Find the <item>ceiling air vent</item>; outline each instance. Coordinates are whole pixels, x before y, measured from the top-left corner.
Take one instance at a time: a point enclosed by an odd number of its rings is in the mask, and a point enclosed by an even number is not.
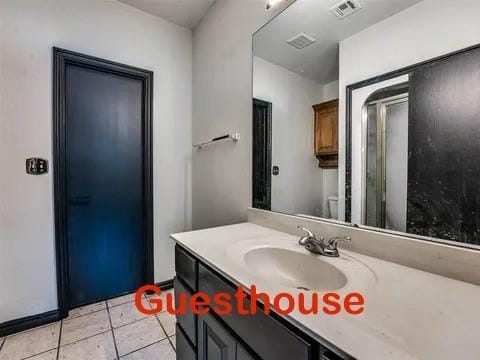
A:
[[[345,0],[347,1],[343,1],[330,9],[330,10],[334,15],[340,19],[343,19],[348,16],[360,10],[362,7],[358,1],[356,0]]]
[[[316,39],[304,33],[301,33],[286,41],[288,43],[298,49],[302,49],[310,45],[314,42],[316,41]]]

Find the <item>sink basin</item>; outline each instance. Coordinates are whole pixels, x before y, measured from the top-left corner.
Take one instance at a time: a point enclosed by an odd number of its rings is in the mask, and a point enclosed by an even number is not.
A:
[[[316,255],[294,251],[286,249],[271,247],[263,247],[250,250],[244,254],[244,261],[250,271],[263,280],[271,284],[274,283],[282,288],[303,290],[320,291],[332,291],[340,289],[346,285],[347,281],[347,277],[338,269]]]

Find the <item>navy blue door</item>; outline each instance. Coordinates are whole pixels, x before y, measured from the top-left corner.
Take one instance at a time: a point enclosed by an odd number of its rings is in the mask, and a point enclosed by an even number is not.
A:
[[[66,153],[66,221],[67,233],[69,296],[71,308],[134,291],[145,279],[144,217],[143,180],[143,98],[141,80],[71,64],[67,64],[65,69]]]

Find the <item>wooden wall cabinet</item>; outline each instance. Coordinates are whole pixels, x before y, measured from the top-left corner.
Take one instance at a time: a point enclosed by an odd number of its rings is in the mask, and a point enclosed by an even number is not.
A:
[[[338,110],[339,100],[335,100],[319,104],[313,106],[314,114],[314,154],[317,158],[319,162],[319,167],[326,168],[338,168]]]

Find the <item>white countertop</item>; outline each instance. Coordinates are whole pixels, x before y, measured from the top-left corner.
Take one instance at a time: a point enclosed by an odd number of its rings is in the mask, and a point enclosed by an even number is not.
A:
[[[348,315],[343,312],[338,315],[304,315],[296,311],[285,317],[312,336],[322,338],[358,359],[392,359],[436,359],[480,359],[480,287],[348,251],[340,250],[341,258],[321,258],[342,271],[348,279],[346,287],[336,292],[361,292],[365,298],[365,312],[360,315]],[[243,254],[254,245],[276,246],[299,252],[308,252],[297,244],[298,237],[250,223],[239,224],[171,235],[175,240],[232,281],[248,288],[255,283],[258,291],[265,292],[273,298],[281,289],[267,282],[260,281],[257,275],[242,262]],[[364,275],[359,275],[354,266],[348,266],[352,259],[365,267]]]

